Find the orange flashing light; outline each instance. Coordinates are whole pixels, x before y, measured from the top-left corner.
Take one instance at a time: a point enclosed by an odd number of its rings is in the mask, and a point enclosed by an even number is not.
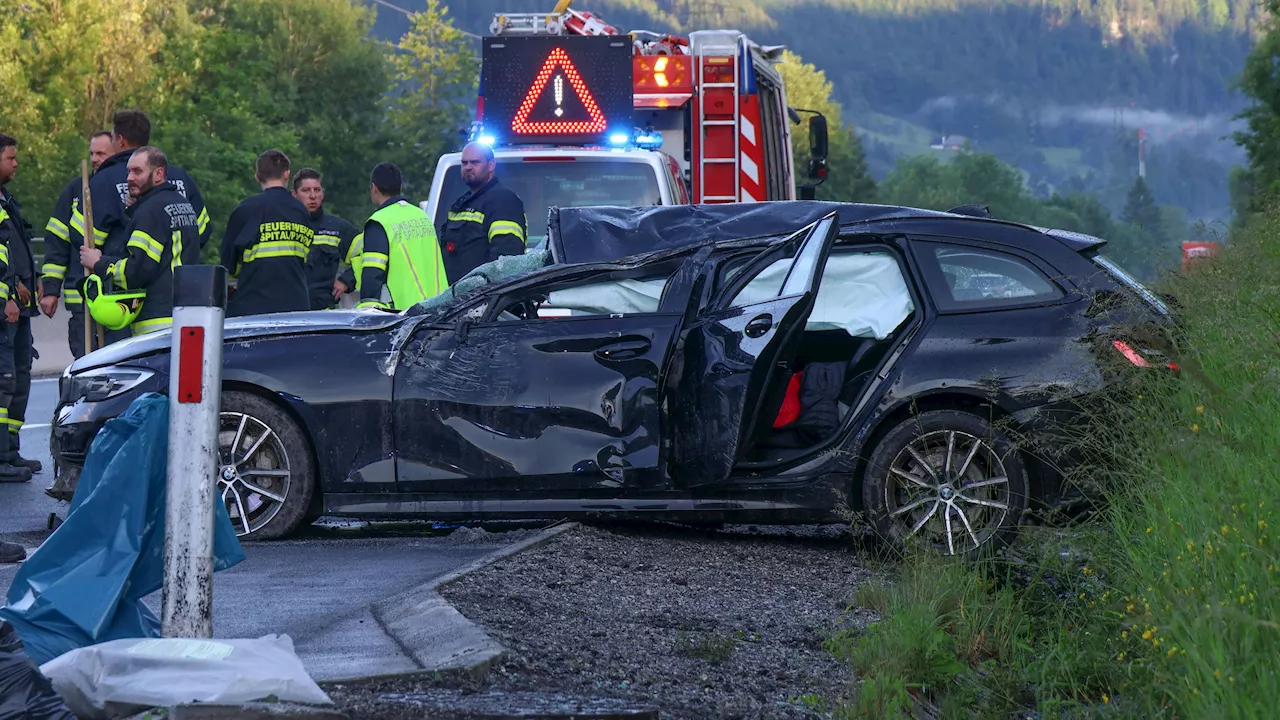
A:
[[[633,66],[633,93],[638,94],[660,94],[692,92],[693,88],[690,62],[690,58],[685,56],[635,56]]]

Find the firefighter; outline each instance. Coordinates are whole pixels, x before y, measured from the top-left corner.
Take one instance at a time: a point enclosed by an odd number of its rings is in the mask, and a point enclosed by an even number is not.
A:
[[[83,222],[79,209],[82,203],[82,177],[76,176],[64,187],[45,229],[44,260],[42,269],[40,309],[49,319],[55,316],[59,296],[64,297],[64,304],[70,315],[68,322],[68,343],[73,356],[78,359],[86,353],[84,342],[84,305],[78,286],[83,275],[83,267],[77,260],[79,247],[83,245]],[[89,144],[90,162],[94,172],[113,154],[112,131],[104,130],[91,136]]]
[[[93,269],[93,277],[86,279],[85,292],[88,309],[94,320],[113,330],[128,330],[136,336],[168,328],[172,323],[173,269],[179,265],[199,263],[200,251],[199,216],[191,201],[182,195],[167,178],[168,163],[165,154],[155,146],[146,146],[135,151],[128,161],[128,192],[133,201],[129,208],[130,222],[126,256],[118,259],[109,258],[96,248],[81,247],[81,263]],[[103,286],[129,294],[125,299],[103,290]]]
[[[402,174],[397,166],[387,161],[375,166],[371,174],[370,197],[377,209],[366,222],[361,240],[359,289],[361,299],[357,307],[386,307],[404,309],[422,300],[436,295],[448,287],[439,245],[431,220],[421,208],[409,202],[402,194]]]
[[[148,117],[140,111],[126,110],[114,113],[112,138],[114,153],[98,168],[90,182],[95,244],[111,264],[127,255],[130,236],[127,231],[129,220],[125,210],[130,201],[127,164],[134,150],[150,144],[151,126]],[[165,178],[185,197],[189,199],[197,213],[201,246],[208,242],[209,234],[209,218],[201,193],[190,176],[178,166],[169,163]],[[104,334],[107,344],[131,337],[131,331],[127,328],[119,330],[109,330]],[[73,212],[73,222],[83,224],[83,217]]]
[[[312,311],[337,307],[337,302],[341,295],[351,291],[337,276],[342,259],[348,255],[357,230],[350,222],[336,215],[326,212],[324,208],[325,194],[320,173],[312,168],[304,168],[293,177],[293,196],[303,203],[309,213],[314,234],[306,265]]]
[[[24,459],[19,453],[20,434],[30,393],[33,346],[31,331],[31,318],[35,313],[35,304],[32,290],[35,286],[36,272],[30,245],[30,227],[22,217],[20,205],[7,189],[7,184],[14,178],[18,166],[17,139],[0,133],[0,301],[4,302],[5,325],[0,334],[0,419],[6,427],[0,434],[0,482],[25,482],[42,469],[40,461]]]
[[[240,202],[228,221],[222,245],[221,262],[237,280],[236,290],[228,303],[227,317],[279,312],[303,311],[311,309],[305,265],[314,234],[306,207],[289,192],[290,161],[282,151],[271,149],[261,154],[257,159],[255,176],[263,192]]]
[[[527,223],[523,202],[515,193],[501,184],[495,175],[495,162],[492,148],[474,141],[465,146],[461,158],[461,177],[471,190],[451,205],[440,233],[448,282],[452,284],[478,266],[504,255],[520,255],[526,251]]]

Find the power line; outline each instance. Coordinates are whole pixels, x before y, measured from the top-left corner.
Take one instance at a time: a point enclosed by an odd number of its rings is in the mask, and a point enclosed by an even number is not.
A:
[[[415,13],[402,7],[392,3],[387,0],[372,0],[378,4],[384,6],[399,12],[407,16],[411,16]],[[481,36],[455,27],[459,33],[474,39],[482,39]]]

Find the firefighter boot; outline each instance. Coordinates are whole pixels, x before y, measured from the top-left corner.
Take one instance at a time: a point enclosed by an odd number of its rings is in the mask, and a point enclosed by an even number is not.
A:
[[[32,472],[30,468],[17,463],[18,456],[14,446],[16,433],[3,432],[4,439],[0,441],[0,483],[13,482],[28,482],[32,476]]]
[[[42,463],[38,460],[24,458],[19,454],[20,444],[20,432],[10,431],[10,446],[12,454],[12,458],[9,462],[14,466],[27,468],[32,474],[39,473],[42,469]]]

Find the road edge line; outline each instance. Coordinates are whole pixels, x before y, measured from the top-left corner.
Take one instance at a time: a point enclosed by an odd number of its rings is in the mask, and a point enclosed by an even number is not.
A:
[[[419,669],[405,672],[363,676],[325,681],[325,685],[350,684],[426,674],[440,673],[480,675],[502,659],[507,651],[482,629],[464,616],[438,593],[438,589],[484,567],[542,544],[581,526],[576,522],[560,522],[544,529],[532,536],[492,551],[462,567],[435,577],[420,585],[374,603],[370,611],[380,628]]]

